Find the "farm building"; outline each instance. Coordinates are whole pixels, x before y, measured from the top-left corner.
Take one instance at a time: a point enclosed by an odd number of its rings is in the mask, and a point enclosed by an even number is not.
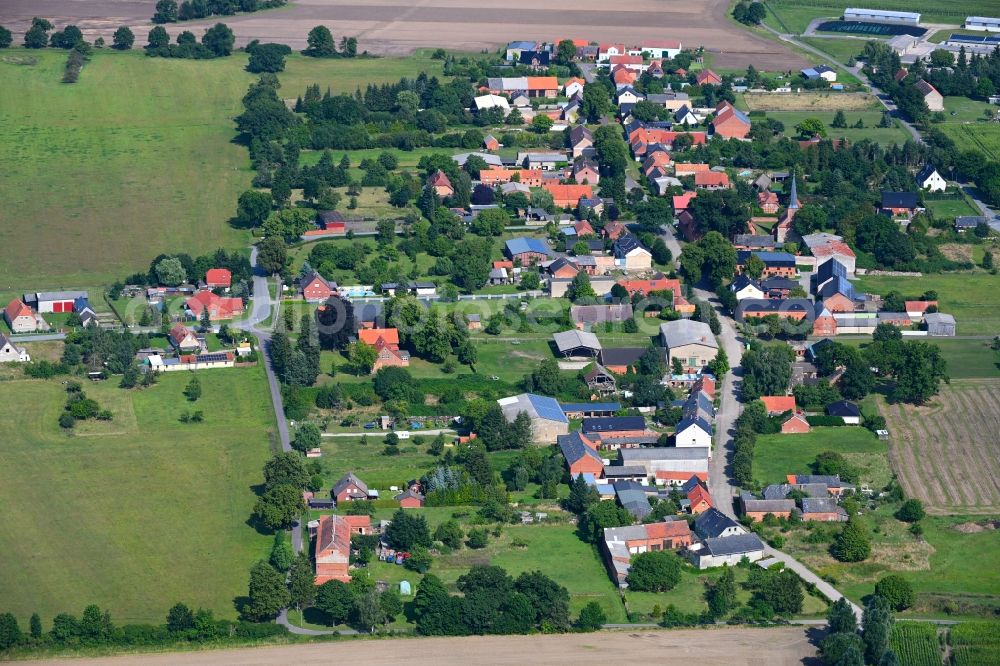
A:
[[[827,405],[827,411],[828,415],[842,418],[843,422],[848,425],[859,425],[861,422],[861,412],[858,406],[854,403],[845,400],[841,400]]]
[[[646,433],[646,425],[644,416],[624,416],[620,417],[607,417],[587,418],[583,419],[582,430],[584,434],[602,437],[625,437],[640,436]]]
[[[562,403],[561,407],[568,418],[601,417],[605,417],[612,416],[621,409],[621,404],[617,402],[583,402],[579,403]]]
[[[557,436],[557,442],[564,457],[571,477],[575,477],[579,474],[586,473],[594,474],[596,478],[601,478],[604,467],[604,461],[597,452],[598,442],[591,439],[577,431]]]
[[[1000,32],[1000,18],[992,17],[972,16],[968,16],[965,20],[963,27],[968,30],[973,30],[991,32]]]
[[[918,12],[912,12],[859,8],[845,8],[842,18],[846,21],[869,21],[891,23],[897,23],[911,25],[916,25],[920,23],[921,14]]]
[[[608,370],[617,374],[623,375],[627,373],[629,368],[635,368],[646,349],[642,347],[617,347],[615,348],[605,348],[600,351],[600,360],[602,365]]]
[[[602,351],[602,345],[595,334],[588,332],[574,329],[553,334],[553,340],[560,354],[566,357],[577,356],[597,356]]]
[[[675,519],[662,522],[621,527],[605,528],[602,549],[610,573],[613,579],[620,588],[627,588],[627,576],[631,557],[640,553],[665,550],[669,549],[674,550],[689,546],[692,542],[692,535],[686,520]]]
[[[653,476],[658,472],[683,472],[687,474],[707,473],[710,454],[710,447],[658,447],[656,448],[625,448],[619,449],[619,464],[627,466],[641,466],[646,469],[647,476]]]
[[[612,484],[615,492],[616,498],[619,504],[637,519],[641,520],[651,513],[652,509],[647,498],[646,487],[641,482],[630,480],[624,480],[620,481],[616,481]]]
[[[741,513],[755,522],[761,522],[768,513],[780,518],[790,518],[792,511],[796,508],[794,500],[782,499],[759,499],[745,491],[741,494],[739,502]]]
[[[848,518],[847,512],[837,504],[837,499],[825,497],[817,498],[802,498],[802,520],[807,521],[832,522],[846,522]]]
[[[950,314],[938,313],[931,313],[924,316],[924,322],[929,336],[942,337],[951,337],[956,335],[956,322],[954,317]]]
[[[764,557],[764,544],[756,534],[741,534],[737,535],[715,538],[706,538],[703,543],[689,549],[688,553],[693,564],[699,569],[706,569],[723,565],[734,566],[745,557],[752,563]]]
[[[79,298],[88,299],[88,293],[84,291],[60,291],[56,292],[39,292],[31,294],[24,294],[24,303],[40,314],[51,313],[65,313],[74,312],[74,302]]]
[[[923,98],[927,106],[930,111],[944,111],[943,96],[935,87],[924,79],[920,79],[913,85]]]
[[[564,435],[568,433],[569,423],[565,414],[557,401],[553,398],[527,393],[517,395],[497,400],[507,421],[512,423],[520,412],[525,412],[531,420],[533,441],[544,443],[556,443],[558,435]]]
[[[508,257],[513,261],[520,261],[521,265],[525,266],[544,261],[552,255],[552,252],[544,240],[536,238],[524,237],[518,237],[507,240],[505,244],[505,251]]]
[[[570,320],[579,328],[584,328],[595,324],[612,322],[617,323],[623,322],[633,317],[633,309],[631,303],[595,305],[573,305],[570,309]]]
[[[802,69],[801,74],[807,79],[811,80],[822,79],[831,83],[835,82],[837,79],[837,75],[836,71],[826,65],[817,65],[819,66]]]
[[[425,496],[411,489],[409,489],[404,492],[395,496],[394,500],[398,501],[401,508],[420,508],[424,506]]]

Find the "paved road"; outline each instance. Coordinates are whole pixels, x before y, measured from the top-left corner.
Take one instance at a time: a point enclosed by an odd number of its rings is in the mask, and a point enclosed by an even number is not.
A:
[[[281,388],[272,366],[270,355],[270,330],[258,326],[270,316],[274,307],[274,317],[277,318],[281,300],[275,302],[271,297],[269,277],[257,264],[257,249],[255,245],[251,252],[250,262],[254,272],[252,304],[249,318],[233,325],[243,330],[247,330],[256,337],[258,348],[262,354],[279,436],[283,452],[288,452],[292,450],[290,442],[289,430],[283,407]],[[301,524],[297,523],[292,527],[292,544],[295,552],[301,552],[304,547],[302,528]],[[280,279],[277,283],[277,294],[282,293]]]
[[[360,632],[352,629],[338,630],[316,630],[302,627],[292,624],[288,617],[288,609],[283,609],[280,613],[275,622],[286,627],[290,633],[298,635],[313,636],[323,636],[336,634],[346,636],[358,635]]]
[[[721,333],[717,336],[728,357],[731,369],[716,388],[721,401],[715,420],[715,439],[709,473],[709,491],[718,509],[729,516],[735,518],[733,502],[739,490],[731,481],[728,469],[728,462],[732,447],[732,434],[735,422],[741,413],[743,405],[739,400],[739,377],[741,373],[740,364],[744,347],[732,318],[724,314],[715,294],[705,289],[695,288],[694,293],[698,299],[710,303],[716,310],[721,326]],[[832,586],[788,554],[767,546],[764,555],[780,559],[787,568],[794,570],[802,579],[813,584],[832,602],[844,596]],[[681,248],[671,229],[667,228],[661,235],[675,257],[679,257]],[[852,606],[860,622],[863,609],[852,602]]]

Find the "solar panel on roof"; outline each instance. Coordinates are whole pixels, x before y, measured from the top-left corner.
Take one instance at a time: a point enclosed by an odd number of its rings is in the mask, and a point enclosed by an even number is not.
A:
[[[528,398],[540,418],[562,422],[569,422],[558,402],[553,398],[531,394]]]
[[[196,357],[196,362],[214,362],[223,361],[227,360],[227,355],[224,353],[211,353],[202,355]]]

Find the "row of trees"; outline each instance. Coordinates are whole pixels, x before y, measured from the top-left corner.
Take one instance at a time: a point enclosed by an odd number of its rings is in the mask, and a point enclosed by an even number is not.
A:
[[[148,35],[148,43],[145,50],[147,56],[174,58],[201,59],[207,59],[230,56],[235,46],[235,35],[229,27],[222,23],[217,23],[205,31],[200,43],[192,31],[184,31],[177,35],[176,44],[170,44],[170,36],[162,26],[157,26],[151,29]]]
[[[160,24],[171,23],[179,21],[196,20],[218,15],[230,16],[239,12],[253,12],[264,9],[279,7],[285,5],[288,0],[184,0],[179,3],[175,0],[157,0],[154,13],[151,19],[153,23]]]
[[[193,610],[183,603],[179,603],[171,608],[163,624],[134,624],[118,625],[113,622],[110,613],[96,605],[88,605],[79,616],[68,613],[60,613],[53,618],[50,629],[46,631],[38,612],[31,615],[27,631],[23,630],[13,613],[0,613],[0,651],[16,648],[30,649],[105,646],[138,646],[175,645],[179,643],[215,643],[257,640],[286,633],[285,627],[274,624],[257,624],[216,619],[211,610],[199,609]]]

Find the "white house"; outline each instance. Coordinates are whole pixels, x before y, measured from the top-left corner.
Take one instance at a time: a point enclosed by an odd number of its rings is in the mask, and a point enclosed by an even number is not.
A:
[[[648,40],[640,43],[639,48],[635,54],[636,55],[647,53],[653,58],[661,58],[671,59],[677,56],[682,50],[682,43],[678,40]]]
[[[26,350],[17,346],[8,338],[2,333],[0,333],[0,363],[15,362],[30,362],[30,356]]]
[[[573,78],[564,83],[564,92],[565,96],[571,98],[575,95],[582,94],[584,83],[582,79],[577,78]]]
[[[644,99],[644,96],[636,92],[635,89],[630,86],[626,86],[618,89],[616,100],[618,105],[627,104],[634,104],[643,99]]]
[[[694,418],[684,418],[677,424],[674,437],[676,447],[711,447],[712,443],[712,427],[702,418],[696,417]]]
[[[699,569],[706,569],[725,565],[735,566],[745,557],[752,563],[764,557],[764,544],[756,534],[741,534],[715,538],[706,538],[702,543],[690,545],[688,553],[693,564]]]
[[[916,176],[917,183],[920,188],[932,192],[938,192],[945,191],[947,187],[947,183],[932,165],[928,164]]]
[[[763,299],[765,295],[759,284],[754,280],[747,276],[740,274],[729,287],[735,294],[738,301],[751,298],[756,299]]]

